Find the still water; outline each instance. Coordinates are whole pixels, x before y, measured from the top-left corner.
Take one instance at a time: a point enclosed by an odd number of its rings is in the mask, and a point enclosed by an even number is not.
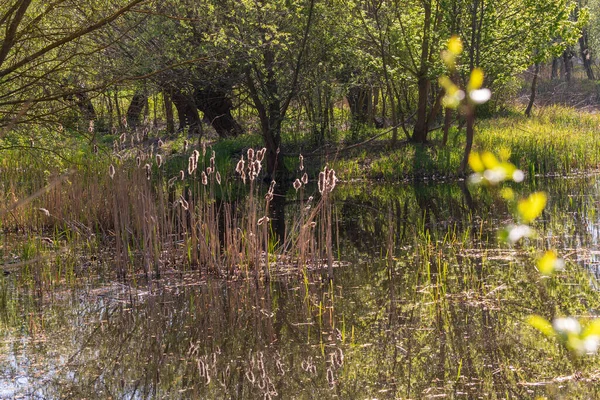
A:
[[[18,271],[3,278],[0,287],[0,398],[55,399],[330,399],[465,398],[599,398],[600,360],[596,355],[577,359],[523,322],[528,315],[539,314],[549,319],[558,316],[593,316],[600,312],[600,297],[596,280],[600,264],[600,182],[594,177],[542,179],[517,189],[522,195],[542,189],[549,194],[549,203],[537,226],[538,236],[512,247],[497,242],[497,230],[511,221],[509,210],[498,194],[457,184],[379,186],[370,184],[339,185],[334,210],[335,253],[340,262],[332,282],[323,279],[319,270],[276,275],[269,283],[246,280],[200,279],[195,271],[166,273],[161,280],[132,288],[101,274],[80,276],[76,283],[48,292],[17,285]],[[565,271],[552,278],[543,278],[535,269],[535,257],[547,248],[555,248],[568,264]]]

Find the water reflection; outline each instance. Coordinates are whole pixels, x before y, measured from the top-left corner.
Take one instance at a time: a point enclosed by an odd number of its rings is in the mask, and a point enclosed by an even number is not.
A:
[[[11,288],[12,275],[1,283],[3,350],[0,360],[1,398],[91,399],[204,398],[254,399],[259,398],[468,398],[597,397],[598,359],[573,360],[559,347],[522,323],[525,316],[536,312],[548,318],[558,315],[585,315],[600,308],[600,301],[585,270],[597,271],[600,260],[598,242],[600,221],[596,212],[599,188],[595,178],[537,181],[533,187],[549,191],[550,203],[538,227],[542,235],[514,249],[498,245],[495,232],[507,219],[506,205],[495,196],[458,185],[340,187],[336,209],[337,254],[352,265],[337,269],[334,283],[323,282],[317,273],[294,276],[279,276],[267,284],[250,281],[201,280],[195,273],[170,273],[151,285],[136,290],[116,283],[90,284],[50,295]],[[554,246],[571,262],[565,273],[552,279],[541,279],[532,266],[530,245],[540,249]],[[296,203],[289,199],[278,212],[280,222]]]

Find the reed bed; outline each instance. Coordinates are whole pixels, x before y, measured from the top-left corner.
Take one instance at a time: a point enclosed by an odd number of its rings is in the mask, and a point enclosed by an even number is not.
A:
[[[111,249],[110,258],[103,252],[104,264],[112,266],[120,280],[131,280],[141,273],[146,278],[160,277],[165,271],[188,270],[225,277],[246,276],[269,279],[273,273],[301,272],[304,268],[324,270],[331,279],[334,265],[332,246],[332,210],[331,193],[337,181],[335,171],[326,167],[317,178],[319,192],[307,197],[306,188],[310,180],[301,161],[294,187],[300,204],[295,215],[278,214],[277,206],[286,201],[286,188],[274,181],[264,183],[265,172],[262,168],[266,149],[248,148],[237,161],[235,172],[231,166],[221,167],[213,150],[204,146],[194,149],[186,140],[179,149],[168,148],[160,139],[150,146],[135,136],[124,133],[114,142],[111,154],[91,154],[89,161],[62,174],[28,174],[23,178],[20,169],[24,160],[17,154],[4,160],[3,209],[10,210],[1,216],[2,228],[36,237],[46,237],[56,246],[39,252],[51,258],[64,248],[81,249]],[[283,236],[273,227],[278,224],[288,225]],[[37,191],[38,195],[19,206],[13,206]],[[19,179],[26,179],[28,187],[19,187]]]

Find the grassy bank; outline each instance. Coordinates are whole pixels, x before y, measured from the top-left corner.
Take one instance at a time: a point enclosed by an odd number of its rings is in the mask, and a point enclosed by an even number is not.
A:
[[[599,162],[599,146],[600,114],[581,112],[571,108],[553,106],[542,109],[532,118],[527,118],[517,112],[509,112],[504,115],[478,120],[475,133],[474,151],[496,151],[502,148],[510,149],[512,155],[510,161],[531,176],[537,175],[569,174],[597,169]],[[387,181],[441,179],[455,178],[458,170],[464,147],[464,130],[453,129],[450,133],[447,147],[441,145],[441,131],[433,131],[430,145],[401,144],[397,149],[391,149],[382,142],[372,142],[363,147],[359,146],[351,151],[340,153],[330,161],[342,179],[377,179]]]

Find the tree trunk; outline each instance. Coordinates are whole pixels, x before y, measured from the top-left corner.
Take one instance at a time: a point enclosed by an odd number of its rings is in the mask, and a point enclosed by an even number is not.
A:
[[[124,123],[119,102],[119,97],[118,93],[119,93],[118,87],[114,87],[114,94],[115,110],[117,115],[118,125],[119,127],[123,127]]]
[[[571,50],[568,49],[563,52],[563,60],[565,79],[568,83],[569,82],[571,81],[573,65],[572,64],[572,58],[573,56]]]
[[[430,82],[426,76],[420,76],[418,82],[418,96],[417,119],[415,124],[411,141],[417,143],[426,143],[428,134],[427,107]]]
[[[525,115],[530,118],[531,114],[532,108],[534,104],[536,93],[537,84],[540,67],[539,61],[537,64],[536,62],[534,69],[534,73],[531,86],[531,93],[530,97],[529,102],[525,111]]]
[[[585,71],[587,76],[589,80],[595,80],[594,73],[592,67],[592,57],[590,49],[589,50],[588,35],[587,30],[583,27],[581,35],[579,39],[580,50],[580,54],[582,58]]]
[[[357,130],[369,123],[369,109],[370,91],[365,87],[361,85],[353,85],[348,89],[347,98],[350,110],[351,118],[351,130]]]
[[[224,91],[213,89],[196,89],[194,96],[196,106],[203,112],[204,116],[215,130],[220,137],[234,137],[243,134],[243,129],[235,119],[231,113],[233,105],[231,100]]]
[[[450,108],[446,108],[445,113],[443,131],[442,147],[447,145],[449,132],[450,127],[452,118],[452,111]]]
[[[475,113],[474,106],[468,104],[466,115],[466,142],[465,149],[462,161],[459,170],[459,174],[464,174],[468,165],[468,160],[472,147],[474,135],[474,127]]]
[[[423,39],[420,60],[420,65],[418,77],[418,95],[417,118],[411,140],[416,143],[426,143],[428,132],[428,120],[427,110],[430,82],[428,77],[429,69],[429,44],[431,24],[431,16],[432,6],[431,1],[423,1],[424,12]]]
[[[559,69],[560,59],[557,57],[553,57],[552,62],[551,76],[551,80],[555,80],[559,78]]]
[[[130,129],[135,129],[139,125],[142,112],[147,101],[147,96],[144,92],[140,91],[136,91],[127,110],[126,117],[127,123]]]
[[[172,134],[175,132],[174,125],[173,105],[172,104],[171,98],[166,91],[163,91],[162,94],[165,108],[166,124],[166,129],[168,134]]]

